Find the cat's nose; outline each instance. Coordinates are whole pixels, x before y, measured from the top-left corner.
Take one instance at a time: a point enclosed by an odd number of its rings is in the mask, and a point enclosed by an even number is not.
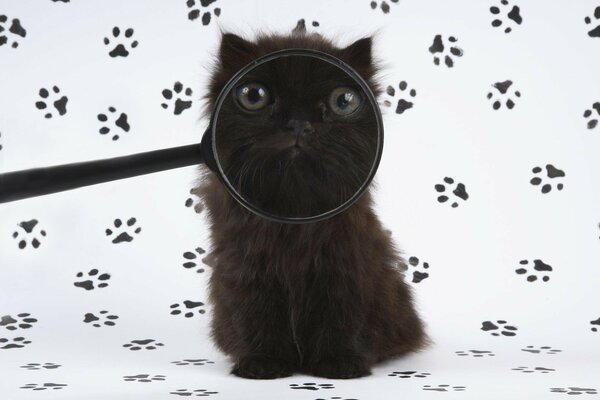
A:
[[[291,128],[296,136],[304,136],[313,133],[314,129],[312,125],[309,121],[292,119],[287,122],[287,128]]]

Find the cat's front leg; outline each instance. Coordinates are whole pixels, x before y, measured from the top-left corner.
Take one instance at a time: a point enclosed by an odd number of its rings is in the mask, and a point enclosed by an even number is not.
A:
[[[265,284],[254,282],[254,284],[239,284],[234,288],[230,288],[230,293],[224,295],[223,301],[229,302],[231,325],[237,334],[237,351],[233,354],[234,366],[231,372],[240,377],[254,379],[273,379],[292,375],[297,369],[299,364],[297,350],[293,342],[287,311],[287,304],[280,288]]]
[[[310,320],[304,328],[309,338],[307,346],[308,353],[303,368],[309,374],[326,378],[341,379],[355,378],[370,375],[373,362],[367,341],[361,335],[366,319],[365,304],[355,295],[356,291],[352,290],[351,285],[344,288],[334,287],[341,283],[331,283],[330,287],[322,289],[328,294],[314,295],[320,300],[314,302],[317,306],[312,309]]]
[[[349,332],[343,329],[335,333],[335,329],[324,334],[329,337],[328,344],[325,348],[319,349],[319,353],[313,352],[312,361],[307,362],[305,368],[307,372],[312,375],[333,379],[348,379],[371,375],[371,371],[370,367],[372,363],[367,355],[360,349],[350,343],[347,337]]]

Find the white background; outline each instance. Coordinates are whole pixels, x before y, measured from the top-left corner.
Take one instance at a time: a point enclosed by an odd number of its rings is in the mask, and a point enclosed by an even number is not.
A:
[[[0,171],[35,167],[114,156],[198,142],[207,122],[198,118],[220,29],[252,37],[253,30],[288,32],[304,17],[308,27],[344,45],[377,31],[374,50],[383,67],[380,83],[397,88],[392,108],[383,108],[386,132],[383,158],[376,179],[377,213],[406,254],[429,264],[429,278],[413,284],[419,310],[436,344],[419,354],[375,367],[372,376],[344,382],[297,375],[275,381],[249,381],[228,375],[229,361],[213,347],[208,337],[209,304],[206,313],[190,318],[170,315],[170,305],[188,300],[207,302],[205,290],[210,268],[200,274],[182,267],[183,253],[199,246],[208,250],[207,229],[203,214],[183,206],[197,176],[193,167],[0,205],[0,316],[29,313],[38,320],[31,328],[12,331],[0,326],[0,338],[24,337],[33,343],[19,349],[0,349],[0,394],[6,399],[166,399],[179,389],[206,389],[223,399],[554,398],[568,395],[550,392],[550,388],[600,388],[600,333],[589,322],[600,318],[600,128],[587,129],[583,112],[600,100],[600,39],[586,34],[600,22],[592,17],[598,1],[516,0],[524,22],[518,25],[502,16],[514,28],[509,34],[491,26],[490,6],[502,7],[498,1],[401,0],[390,4],[390,13],[371,9],[369,1],[217,1],[206,8],[221,7],[221,15],[205,27],[200,20],[189,21],[186,1],[0,0],[0,15],[18,19],[27,31],[25,39],[9,34],[9,45],[0,46]],[[57,85],[68,96],[66,115],[46,119],[35,106],[39,89]],[[171,89],[176,80],[193,89],[194,106],[177,116],[161,107],[163,89]],[[463,57],[454,57],[454,68],[434,64],[429,50],[435,35],[457,37]],[[447,176],[465,184],[469,199],[455,208],[438,202],[434,186]],[[110,105],[127,114],[132,130],[121,132],[119,141],[97,132],[103,124],[97,119]],[[550,163],[567,174],[546,195],[530,183],[532,168]],[[500,81],[512,80],[521,97],[513,99],[517,106],[494,110],[485,95]],[[521,260],[540,259],[553,267],[549,281],[528,282],[515,272]],[[134,216],[142,230],[132,241],[113,244],[104,229]],[[89,291],[73,286],[77,273],[95,268],[110,274],[109,287]],[[46,231],[39,248],[17,246],[24,232],[17,224],[33,219]],[[107,53],[123,38],[123,30],[132,27],[138,44],[127,57],[111,58]],[[518,328],[516,337],[496,336],[481,330],[482,321],[504,320]],[[120,317],[114,326],[95,327],[83,322],[85,314],[107,310]],[[153,351],[134,351],[122,347],[131,340],[152,338],[165,345]],[[139,374],[166,375],[164,382],[125,382],[122,376]],[[19,388],[31,382],[68,384],[61,390],[33,391]],[[534,354],[522,351],[526,346],[550,346],[563,351],[557,355]],[[290,390],[290,384],[334,383],[335,389]],[[431,373],[427,378],[402,379],[387,375],[395,370]],[[30,371],[19,367],[29,363],[53,362],[62,366],[51,370]],[[204,366],[178,366],[170,362],[183,359],[205,358],[215,362]],[[475,349],[493,351],[495,356],[478,358],[457,356],[455,352]],[[467,386],[464,392],[423,391],[425,385]],[[511,370],[520,366],[554,368],[548,375]],[[402,114],[395,114],[395,102],[402,97],[415,103]],[[399,91],[398,83],[405,80],[418,94],[413,98]],[[122,27],[120,40],[110,36],[114,26]]]

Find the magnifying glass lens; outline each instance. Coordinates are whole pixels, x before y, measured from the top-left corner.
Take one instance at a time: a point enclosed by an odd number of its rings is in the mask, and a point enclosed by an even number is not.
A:
[[[372,94],[362,79],[336,63],[310,55],[286,55],[260,63],[232,80],[220,95],[213,117],[213,151],[222,179],[230,191],[241,203],[252,211],[278,219],[302,220],[315,218],[341,208],[353,201],[371,179],[380,157],[382,136],[379,110]]]

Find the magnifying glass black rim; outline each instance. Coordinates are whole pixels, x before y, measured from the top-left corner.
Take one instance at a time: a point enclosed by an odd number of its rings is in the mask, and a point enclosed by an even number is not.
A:
[[[306,223],[319,221],[329,218],[346,210],[363,194],[374,177],[381,159],[383,146],[383,122],[381,112],[374,94],[364,79],[351,67],[343,61],[329,54],[317,50],[298,48],[291,48],[270,53],[255,60],[238,71],[227,83],[218,95],[215,106],[211,114],[211,140],[212,150],[218,171],[218,176],[233,197],[243,206],[257,215],[275,222],[294,223]],[[291,217],[277,216],[259,209],[240,195],[229,181],[222,168],[216,147],[216,118],[226,98],[234,87],[245,74],[259,66],[275,59],[290,56],[306,56],[316,58],[336,66],[352,77],[360,86],[374,110],[378,133],[378,140],[375,161],[372,166],[367,178],[354,195],[339,206],[322,214],[306,217]]]

